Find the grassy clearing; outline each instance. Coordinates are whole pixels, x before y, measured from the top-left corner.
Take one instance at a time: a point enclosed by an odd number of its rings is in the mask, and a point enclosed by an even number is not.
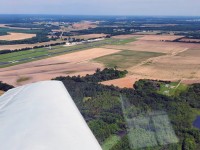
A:
[[[112,45],[122,45],[136,41],[138,39],[135,37],[131,38],[125,39],[121,39],[117,41],[112,43]]]
[[[113,135],[111,136],[105,140],[104,144],[102,145],[102,149],[105,150],[109,150],[120,141],[120,137],[116,135]]]
[[[160,86],[161,86],[159,91],[157,92],[160,94],[166,95],[169,96],[177,96],[182,92],[186,91],[188,88],[188,86],[179,82],[172,82],[169,84],[162,83]]]
[[[157,57],[163,55],[162,53],[146,52],[135,51],[127,50],[123,50],[123,51],[113,54],[101,57],[100,57],[93,60],[99,63],[103,63],[106,67],[112,67],[116,66],[122,69],[126,69],[133,66],[138,64],[141,63],[141,62],[153,57]]]
[[[27,81],[31,79],[30,77],[21,77],[19,78],[18,78],[16,82],[19,83]]]

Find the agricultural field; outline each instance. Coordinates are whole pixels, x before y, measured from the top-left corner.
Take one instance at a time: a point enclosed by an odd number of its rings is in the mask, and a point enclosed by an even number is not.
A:
[[[138,59],[139,57],[127,60],[131,55],[127,56],[126,59],[121,56],[117,56],[117,53],[112,55],[109,59],[106,55],[102,58],[96,58],[99,59],[108,66],[113,66],[115,63],[120,69],[121,62],[123,62],[123,69],[128,69],[129,75],[125,78],[108,81],[103,82],[102,84],[109,85],[115,85],[122,88],[127,86],[128,88],[133,87],[133,84],[140,79],[148,79],[170,81],[177,81],[182,80],[182,83],[190,84],[195,83],[200,83],[200,63],[199,59],[200,53],[200,44],[191,43],[171,42],[159,41],[154,37],[158,35],[153,35],[155,40],[145,40],[148,36],[144,35],[142,38],[138,38],[137,41],[128,43],[123,45],[107,45],[103,47],[107,48],[111,48],[120,50],[122,51],[118,53],[123,53],[128,50],[134,52],[143,52],[147,54],[147,52],[153,53],[162,53],[163,55],[148,58],[148,57],[136,65],[132,62]],[[170,40],[168,36],[163,36],[168,40]],[[179,38],[176,35],[174,38],[169,37],[173,39]],[[112,65],[111,59],[115,61]],[[116,56],[112,59],[113,55]],[[119,36],[124,38],[122,35]],[[131,68],[131,64],[132,63],[132,67]],[[109,60],[111,63],[110,65]],[[133,55],[136,56],[138,55]]]
[[[8,32],[8,35],[0,36],[0,40],[4,40],[8,41],[19,40],[27,39],[31,38],[36,37],[36,34],[32,34],[22,33],[16,33]]]
[[[111,67],[111,68],[116,66],[120,69],[127,69],[140,63],[142,63],[141,62],[153,57],[157,57],[163,55],[162,53],[146,52],[141,52],[128,50],[124,50],[117,53],[101,57],[98,58],[94,60],[95,62],[102,63],[107,67]]]
[[[87,34],[83,35],[74,36],[71,38],[85,39],[85,40],[93,38],[101,38],[106,36],[106,34]],[[65,37],[65,36],[62,38],[68,38],[68,36]]]
[[[144,37],[142,38],[138,37],[136,41],[127,43],[128,44],[120,45],[106,45],[105,48],[111,48],[125,50],[143,51],[163,53],[170,54],[179,53],[187,49],[200,49],[200,45],[195,43],[190,43],[172,42],[168,42],[153,40],[144,40],[143,41]],[[147,38],[146,36],[145,38]]]
[[[95,48],[91,49],[88,49],[83,51],[79,51],[67,54],[49,58],[41,60],[31,62],[17,65],[0,69],[0,80],[15,86],[20,85],[22,85],[26,83],[30,83],[43,80],[48,80],[59,76],[74,75],[80,75],[82,76],[88,74],[94,73],[97,68],[99,68],[103,69],[105,67],[101,64],[92,62],[90,60],[103,56],[108,55],[119,52],[119,50],[100,48]],[[33,53],[32,56],[37,54],[38,53]],[[41,55],[42,52],[37,52]]]
[[[15,85],[33,82],[39,80],[50,79],[53,77],[63,75],[84,75],[92,73],[96,70],[97,67],[101,68],[108,67],[116,67],[120,69],[126,70],[130,73],[125,78],[102,82],[106,85],[113,85],[121,87],[133,87],[133,84],[140,79],[146,79],[178,81],[180,80],[184,83],[192,83],[200,81],[199,53],[200,45],[193,43],[169,42],[169,40],[173,40],[179,38],[179,36],[165,35],[145,35],[141,36],[135,35],[120,35],[115,37],[92,43],[70,46],[62,46],[64,45],[29,50],[0,55],[0,64],[1,68],[12,66],[14,71],[19,66],[27,68],[26,62],[29,68],[35,68],[30,72],[24,72],[20,74],[10,70],[8,72],[3,69],[0,74],[4,76],[15,76],[11,82]],[[72,63],[69,57],[64,61],[56,61],[52,63],[53,57],[58,56],[59,59],[66,55],[70,55],[71,57],[80,55],[79,50],[82,55],[91,55],[87,53],[89,49],[98,47],[102,48],[104,54],[98,55],[85,61],[79,58],[80,62],[77,60]],[[34,62],[38,62],[42,65],[36,64],[35,66]],[[43,75],[42,71],[49,72]],[[42,59],[50,61],[48,63],[42,60]],[[59,66],[56,70],[53,67]],[[151,40],[147,40],[150,36]],[[157,40],[162,38],[162,41]],[[2,74],[3,71],[6,74]],[[71,69],[76,68],[78,69]]]
[[[86,50],[90,48],[98,47],[102,45],[114,43],[116,42],[117,44],[117,40],[107,39],[109,40],[105,40],[91,43],[83,44],[72,46],[64,46],[64,45],[48,47],[42,48],[38,48],[30,50],[8,53],[9,54],[1,54],[0,57],[0,68],[5,67],[11,66],[19,64],[37,60],[55,56],[78,51],[82,50]],[[53,44],[53,43],[54,42],[50,43]]]
[[[184,36],[169,35],[146,35],[140,38],[141,40],[154,41],[173,41],[177,39],[183,38]]]

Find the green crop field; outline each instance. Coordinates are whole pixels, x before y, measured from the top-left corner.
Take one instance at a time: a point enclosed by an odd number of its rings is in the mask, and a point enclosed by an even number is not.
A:
[[[108,67],[112,67],[116,66],[122,69],[126,69],[133,66],[138,64],[139,63],[148,59],[148,58],[157,57],[163,55],[162,53],[148,52],[133,51],[129,50],[124,50],[117,53],[101,57],[94,59],[94,61],[101,63]]]
[[[135,37],[131,38],[125,39],[120,39],[120,40],[112,44],[113,45],[122,45],[132,42],[136,41],[138,39]]]

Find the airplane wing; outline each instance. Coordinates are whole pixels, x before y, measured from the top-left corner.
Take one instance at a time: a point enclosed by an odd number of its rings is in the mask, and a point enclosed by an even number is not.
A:
[[[101,148],[95,137],[87,125],[69,94],[64,86],[62,82],[56,81],[45,81],[18,87],[10,90],[0,97],[0,150],[101,150]]]

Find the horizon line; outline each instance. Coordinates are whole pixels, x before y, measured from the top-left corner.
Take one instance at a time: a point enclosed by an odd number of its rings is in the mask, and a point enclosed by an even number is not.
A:
[[[98,14],[94,15],[88,14],[59,14],[43,13],[39,14],[35,13],[26,13],[28,14],[22,13],[15,13],[17,14],[9,13],[0,13],[0,15],[47,15],[52,16],[50,15],[54,16],[52,15],[57,16],[109,16],[107,17],[111,16],[116,17],[114,16],[119,17],[117,16],[124,17],[200,17],[200,16],[192,15],[122,15],[106,14],[108,15],[102,14]]]

